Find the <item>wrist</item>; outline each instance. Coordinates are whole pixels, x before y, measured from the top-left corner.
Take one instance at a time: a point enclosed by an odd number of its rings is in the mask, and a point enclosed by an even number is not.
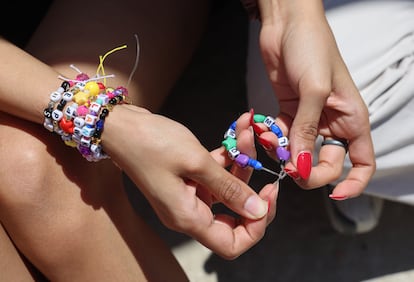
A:
[[[105,129],[102,133],[101,138],[102,149],[109,155],[114,162],[124,167],[126,165],[121,163],[124,158],[121,157],[126,154],[130,154],[131,150],[135,151],[139,150],[139,144],[135,143],[131,144],[127,141],[131,139],[136,140],[143,138],[144,130],[140,130],[145,126],[145,120],[143,116],[151,113],[148,110],[131,104],[122,104],[115,107],[108,116],[105,121]],[[139,137],[132,137],[138,133]],[[132,145],[134,147],[128,147]]]
[[[290,22],[294,20],[298,20],[305,21],[310,17],[317,16],[317,17],[324,16],[324,11],[323,2],[320,0],[257,0],[258,7],[262,24],[266,25],[271,24],[285,25]]]

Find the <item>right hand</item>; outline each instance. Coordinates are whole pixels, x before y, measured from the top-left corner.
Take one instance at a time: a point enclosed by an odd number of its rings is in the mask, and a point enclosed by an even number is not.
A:
[[[230,161],[223,146],[210,153],[203,147],[192,133],[182,125],[162,116],[151,113],[143,109],[130,105],[116,106],[105,121],[105,128],[102,138],[103,146],[114,162],[122,168],[140,189],[149,201],[162,222],[171,229],[189,235],[219,255],[227,259],[234,259],[254,245],[262,238],[269,223],[275,216],[276,208],[277,187],[272,184],[266,185],[258,195],[245,183],[250,178],[251,170],[232,169],[234,175],[222,167],[229,165]],[[255,155],[252,132],[248,128],[249,124],[248,120],[238,124],[238,144],[247,154]],[[225,214],[213,214],[211,207],[214,202],[222,202],[241,217],[235,218]]]

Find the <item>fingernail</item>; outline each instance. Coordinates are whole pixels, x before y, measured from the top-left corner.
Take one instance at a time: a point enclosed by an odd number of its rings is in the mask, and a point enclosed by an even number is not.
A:
[[[257,219],[261,218],[267,214],[268,210],[268,202],[263,200],[259,197],[255,195],[253,195],[249,197],[245,203],[244,208],[252,217],[252,219]]]
[[[252,108],[250,111],[250,124],[252,127],[254,131],[257,135],[259,135],[265,131],[261,129],[260,126],[257,125],[254,121],[254,111]]]
[[[338,195],[334,195],[330,194],[329,196],[331,199],[338,200],[345,200],[349,197],[348,196]]]
[[[300,177],[305,180],[309,178],[312,166],[312,156],[310,152],[300,152],[297,158],[297,166],[298,172]]]
[[[264,149],[269,151],[270,150],[273,148],[271,142],[267,140],[262,137],[258,136],[257,139],[258,142],[262,145]]]
[[[299,175],[297,171],[294,171],[290,169],[286,168],[284,169],[287,174],[293,179],[298,179],[299,177]]]

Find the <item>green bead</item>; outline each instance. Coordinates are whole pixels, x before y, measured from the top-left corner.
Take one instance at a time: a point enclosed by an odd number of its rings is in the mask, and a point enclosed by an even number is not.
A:
[[[262,123],[266,118],[266,116],[261,114],[254,114],[254,118],[253,119],[255,123]]]
[[[222,144],[226,149],[228,151],[233,148],[236,147],[237,143],[236,139],[234,139],[229,137],[227,138],[226,139],[222,141]]]

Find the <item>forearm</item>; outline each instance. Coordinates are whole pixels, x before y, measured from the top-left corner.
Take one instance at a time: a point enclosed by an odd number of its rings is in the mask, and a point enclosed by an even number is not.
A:
[[[257,3],[260,15],[260,20],[264,25],[277,23],[283,25],[287,23],[292,22],[292,19],[299,19],[305,21],[315,16],[319,17],[324,15],[324,11],[323,2],[319,0],[258,0]]]
[[[5,55],[2,59],[2,64],[0,64],[0,111],[34,122],[41,124],[44,118],[43,111],[49,100],[49,94],[57,89],[62,81],[58,80],[58,73],[50,67],[2,38],[0,40],[0,53]]]

